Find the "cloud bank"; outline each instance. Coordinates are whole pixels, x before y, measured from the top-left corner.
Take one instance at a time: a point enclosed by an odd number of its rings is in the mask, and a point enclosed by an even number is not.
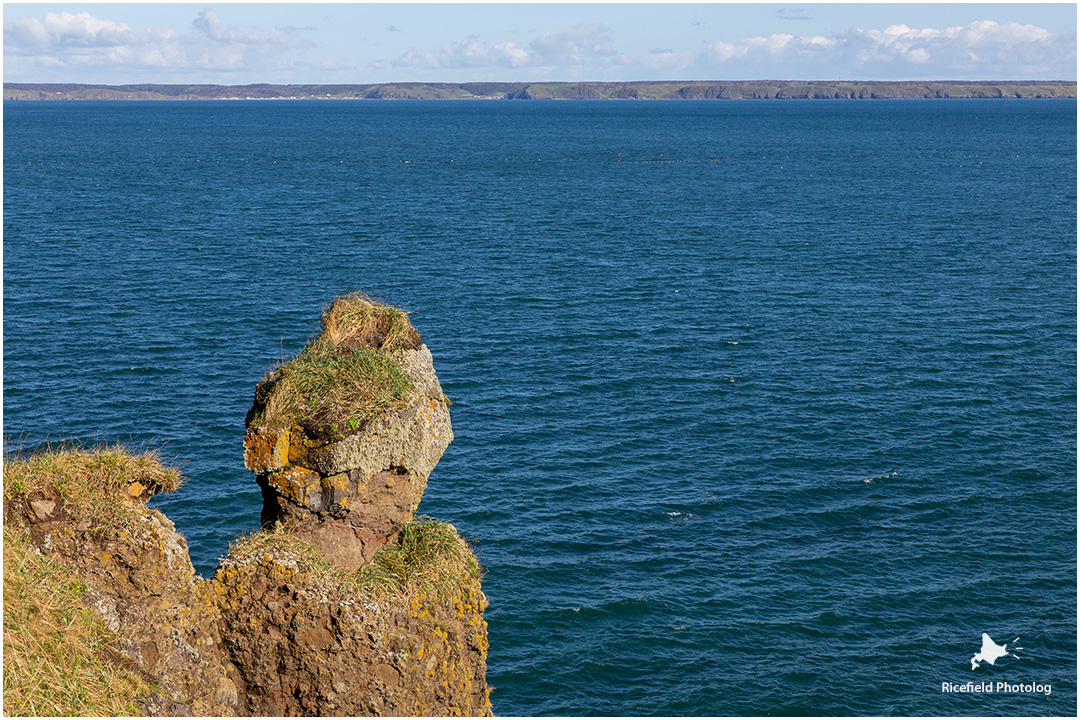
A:
[[[839,34],[803,36],[781,33],[765,36],[711,42],[698,52],[659,47],[636,59],[615,49],[610,30],[601,24],[584,24],[543,34],[523,48],[512,42],[490,45],[475,37],[428,52],[416,46],[392,61],[395,67],[410,67],[430,71],[477,67],[527,69],[540,77],[558,71],[569,77],[619,75],[621,80],[682,76],[698,78],[887,79],[1076,79],[1076,34],[1071,32],[1053,33],[1033,25],[985,20],[948,28],[912,28],[902,24],[888,26],[882,30],[853,28]]]
[[[190,75],[192,70],[210,70],[216,73],[263,72],[288,64],[285,59],[289,52],[313,46],[303,35],[304,29],[292,28],[262,30],[223,26],[217,13],[207,6],[192,22],[190,31],[182,34],[167,28],[154,28],[134,32],[127,24],[97,18],[87,12],[71,13],[48,13],[42,18],[25,17],[4,21],[4,47],[5,65],[17,65],[21,75],[36,68],[67,69],[76,73],[96,70],[145,69]]]
[[[748,38],[732,43],[722,41],[709,44],[694,64],[699,67],[720,69],[745,67],[786,68],[797,71],[799,78],[830,77],[841,71],[849,77],[882,79],[917,78],[1035,78],[1076,79],[1076,34],[1070,32],[1052,33],[1042,28],[1011,22],[1002,24],[984,20],[944,29],[912,28],[902,24],[888,26],[883,30],[853,28],[833,35],[800,36],[785,34]],[[814,69],[826,72],[815,76]]]
[[[559,68],[575,73],[582,68],[632,67],[635,63],[631,57],[617,52],[613,47],[609,29],[603,24],[583,24],[542,34],[523,48],[512,41],[489,45],[475,36],[459,42],[445,44],[436,52],[426,52],[415,46],[391,62],[395,67],[412,67],[433,70],[471,68],[528,68],[542,75]]]
[[[217,13],[207,6],[180,32],[165,27],[134,30],[126,24],[84,13],[51,12],[40,18],[24,17],[4,21],[5,80],[79,82],[350,82],[576,79],[584,80],[713,79],[1040,79],[1076,79],[1076,32],[1054,32],[1029,24],[980,20],[962,26],[913,28],[900,23],[880,29],[853,28],[832,34],[777,34],[739,38],[717,38],[709,42],[624,51],[613,31],[602,23],[583,23],[557,29],[537,30],[531,40],[490,39],[475,35],[430,46],[401,46],[382,57],[361,56],[363,43],[354,43],[344,57],[322,57],[308,63],[299,59],[317,45],[310,39],[317,29],[292,27],[261,29],[223,25]],[[785,18],[804,19],[802,7],[776,11]],[[399,37],[404,34],[391,24],[386,33]]]

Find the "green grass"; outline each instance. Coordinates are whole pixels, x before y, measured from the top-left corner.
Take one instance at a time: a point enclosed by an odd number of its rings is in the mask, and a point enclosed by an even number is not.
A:
[[[136,674],[106,659],[119,657],[116,637],[82,601],[88,587],[57,559],[37,553],[17,524],[4,525],[4,651],[4,715],[55,716],[85,716],[142,715],[136,701],[154,690]],[[87,448],[77,444],[55,445],[24,456],[6,457],[3,464],[4,499],[54,488],[63,496],[66,513],[97,526],[123,527],[135,507],[119,498],[177,489],[184,480],[177,469],[164,466],[156,452],[134,454],[119,445]]]
[[[392,598],[409,599],[420,593],[430,593],[440,597],[460,588],[462,576],[481,577],[482,571],[471,550],[452,525],[420,517],[405,525],[394,542],[388,543],[378,550],[371,562],[351,573],[325,561],[317,550],[308,544],[282,531],[260,532],[237,540],[231,545],[226,559],[239,563],[246,563],[267,553],[285,553],[286,557],[297,561],[303,570],[317,579],[359,596],[380,599]]]
[[[5,526],[3,569],[3,710],[5,716],[142,716],[137,699],[150,695],[153,689],[140,676],[105,660],[110,650],[115,654],[117,639],[82,601],[87,588],[55,559],[36,553],[20,532]]]
[[[178,469],[163,465],[156,450],[134,454],[120,445],[84,447],[77,443],[49,447],[25,456],[5,457],[3,465],[4,498],[54,488],[63,496],[68,513],[98,525],[115,526],[123,523],[131,509],[128,503],[117,502],[118,496],[138,489],[137,483],[150,493],[173,492],[183,484],[183,478]]]
[[[420,348],[420,338],[403,311],[376,302],[364,296],[355,294],[337,298],[323,313],[320,333],[293,358],[271,371],[256,389],[256,408],[251,424],[263,429],[280,430],[299,423],[311,432],[329,431],[333,434],[359,429],[385,409],[403,406],[415,391],[414,385],[391,354],[395,351]]]

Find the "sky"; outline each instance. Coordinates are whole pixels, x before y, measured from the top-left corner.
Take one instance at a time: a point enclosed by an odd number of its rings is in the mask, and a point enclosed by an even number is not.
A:
[[[4,3],[4,82],[246,84],[525,81],[736,80],[771,79],[808,80],[1077,80],[1077,5],[1073,3],[802,4],[766,3],[538,3],[398,3],[379,4],[249,3],[169,4],[147,3]]]

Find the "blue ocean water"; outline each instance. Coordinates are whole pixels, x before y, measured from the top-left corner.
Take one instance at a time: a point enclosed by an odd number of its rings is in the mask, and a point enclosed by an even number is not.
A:
[[[454,523],[475,545],[485,567],[494,709],[500,715],[1074,715],[1077,709],[1076,442],[1076,105],[1073,101],[928,101],[4,103],[4,426],[6,451],[70,437],[151,447],[182,464],[189,483],[159,504],[188,539],[197,568],[209,576],[231,538],[257,527],[260,493],[242,461],[243,420],[255,385],[273,362],[296,351],[314,331],[321,306],[335,295],[360,289],[412,311],[449,398],[456,438],[432,476],[420,511]],[[943,682],[1051,685],[1051,692],[947,693]],[[983,632],[1016,655],[971,669]]]

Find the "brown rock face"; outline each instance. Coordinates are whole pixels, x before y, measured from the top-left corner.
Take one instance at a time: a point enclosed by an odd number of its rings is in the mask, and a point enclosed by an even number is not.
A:
[[[232,716],[243,703],[243,683],[225,652],[219,629],[220,613],[208,582],[195,574],[184,539],[162,513],[145,507],[145,500],[129,496],[116,501],[131,504],[129,521],[115,527],[101,526],[68,513],[63,497],[53,488],[5,500],[5,522],[27,526],[31,542],[43,552],[57,556],[91,587],[86,600],[123,642],[129,660],[160,688],[160,694],[144,700],[143,708],[147,715],[193,715]]]
[[[242,713],[259,716],[328,715],[367,716],[491,716],[485,673],[487,638],[482,614],[486,601],[476,578],[463,574],[455,591],[439,596],[431,592],[392,598],[365,598],[313,574],[301,558],[277,549],[246,560],[225,560],[214,579],[223,614],[226,645],[249,689]]]
[[[414,386],[403,403],[387,407],[360,429],[350,430],[295,422],[285,429],[266,429],[253,422],[271,400],[257,391],[244,442],[246,467],[256,474],[264,499],[262,522],[265,529],[279,526],[319,548],[328,560],[350,571],[371,560],[375,552],[411,519],[423,495],[429,475],[453,437],[446,401],[434,371],[430,351],[422,344],[416,349],[400,349],[387,354]]]

